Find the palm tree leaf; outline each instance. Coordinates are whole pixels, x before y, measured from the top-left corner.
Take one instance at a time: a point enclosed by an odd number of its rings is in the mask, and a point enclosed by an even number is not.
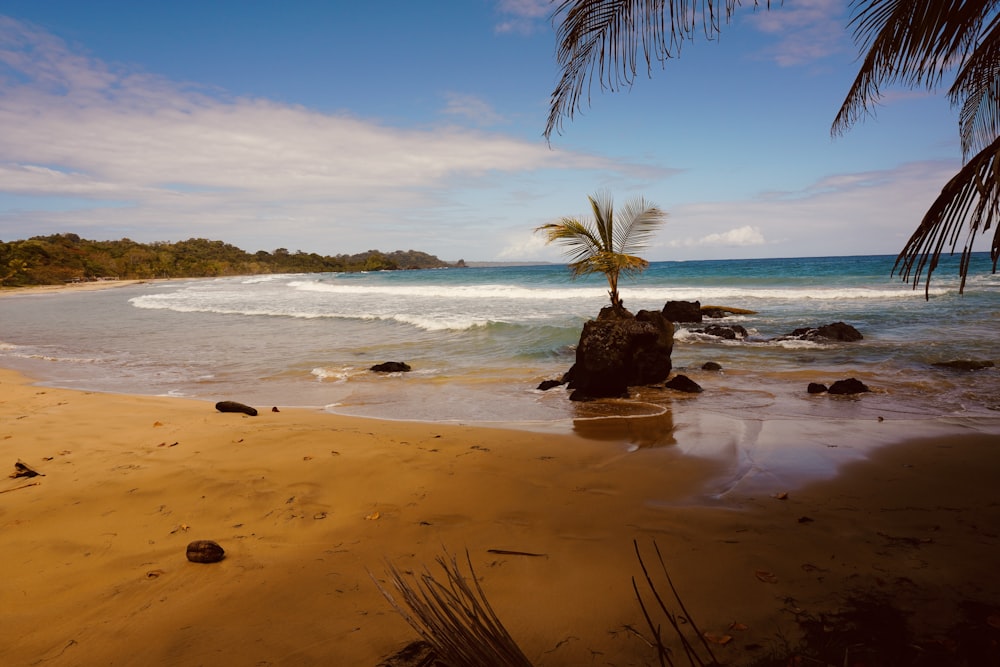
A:
[[[862,117],[871,114],[883,86],[898,82],[914,87],[924,86],[931,91],[938,86],[944,73],[974,50],[985,18],[996,9],[997,0],[940,0],[933,2],[922,0],[853,0],[854,17],[849,25],[853,26],[855,39],[866,53],[858,74],[832,125],[832,134],[842,134]]]
[[[633,254],[646,248],[648,241],[665,220],[666,214],[656,206],[647,202],[644,198],[640,197],[627,202],[621,210],[615,230],[614,247],[617,252],[628,254]]]
[[[574,218],[564,217],[557,223],[549,223],[536,228],[535,232],[540,231],[546,233],[546,243],[556,243],[566,247],[566,253],[571,262],[577,262],[603,250],[601,239],[596,230],[586,223]]]
[[[601,251],[614,251],[614,232],[615,220],[613,198],[609,192],[602,191],[592,196],[588,196],[594,218],[593,219],[594,227],[601,241]]]
[[[960,293],[964,291],[975,234],[979,232],[984,233],[1000,219],[1000,138],[999,137],[968,162],[945,186],[897,258],[893,270],[894,275],[898,269],[904,281],[912,282],[915,288],[926,270],[925,297],[929,299],[929,289],[931,277],[946,246],[954,254],[967,222],[968,228],[960,262]],[[1000,256],[1000,225],[995,225],[990,253],[995,274]]]
[[[982,39],[959,72],[949,92],[949,96],[953,104],[960,107],[960,133],[963,155],[966,159],[972,154],[981,150],[1000,134],[1000,114],[997,109],[1000,104],[1000,91],[997,86],[1000,79],[1000,16],[994,16],[985,30]]]
[[[553,15],[553,22],[557,24],[557,59],[562,75],[550,98],[550,111],[544,135],[548,140],[552,133],[560,131],[563,118],[572,118],[580,107],[585,90],[589,104],[590,91],[595,79],[602,90],[616,91],[629,88],[634,82],[639,64],[644,61],[649,76],[654,59],[662,64],[679,53],[682,43],[691,40],[702,30],[708,39],[713,39],[720,31],[720,17],[724,10],[727,23],[741,0],[561,0]],[[762,1],[770,7],[770,0],[752,0],[755,8]]]

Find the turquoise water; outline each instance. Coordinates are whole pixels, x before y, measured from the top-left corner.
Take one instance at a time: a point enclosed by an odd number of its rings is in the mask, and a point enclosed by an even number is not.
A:
[[[977,255],[964,295],[959,295],[955,261],[941,263],[926,301],[923,292],[890,276],[894,256],[653,263],[643,275],[619,285],[627,309],[660,309],[667,300],[690,300],[757,311],[717,322],[744,326],[751,334],[746,341],[723,341],[681,327],[675,335],[674,367],[703,385],[705,393],[683,398],[665,390],[643,389],[632,403],[610,402],[589,406],[571,405],[562,389],[536,392],[539,381],[560,376],[572,363],[581,325],[607,303],[606,283],[598,277],[573,282],[564,266],[499,267],[350,274],[284,275],[149,283],[91,292],[13,295],[0,299],[0,362],[49,384],[91,390],[238,400],[259,405],[316,406],[343,413],[389,418],[447,421],[554,422],[594,414],[617,414],[696,405],[699,410],[757,418],[855,418],[916,419],[931,416],[996,417],[1000,408],[1000,368],[964,373],[936,368],[933,363],[964,358],[999,361],[1000,276],[991,274],[987,255]],[[863,342],[823,344],[768,340],[794,329],[840,321],[854,325],[864,336]],[[857,376],[875,391],[857,400],[834,400],[806,395],[807,382],[829,382]],[[412,373],[385,376],[367,372],[370,365],[391,360],[408,362]],[[702,372],[700,365],[711,360],[723,365],[723,373]]]

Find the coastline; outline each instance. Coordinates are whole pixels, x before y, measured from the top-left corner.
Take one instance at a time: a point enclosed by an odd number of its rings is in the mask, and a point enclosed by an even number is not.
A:
[[[83,292],[110,289],[139,284],[154,283],[159,280],[165,283],[166,279],[129,279],[125,280],[100,280],[72,283],[68,283],[49,285],[39,285],[8,287],[0,287],[0,297],[7,296],[31,294],[41,294],[67,292]]]
[[[12,577],[0,593],[0,619],[9,639],[0,645],[0,662],[7,664],[200,664],[223,657],[234,664],[373,665],[417,637],[381,596],[368,573],[385,582],[385,565],[420,572],[446,549],[462,563],[467,550],[491,605],[535,665],[653,663],[653,651],[629,629],[646,630],[629,581],[640,574],[631,540],[650,553],[654,539],[688,608],[704,631],[733,639],[713,648],[721,661],[738,664],[773,648],[778,636],[796,637],[795,616],[836,611],[849,591],[872,591],[892,597],[926,638],[940,637],[969,599],[1000,606],[1000,583],[993,572],[1000,521],[1000,451],[995,426],[896,424],[895,443],[864,451],[851,450],[859,429],[842,429],[845,440],[822,445],[842,458],[837,476],[800,485],[765,473],[751,485],[733,485],[740,468],[705,420],[669,427],[673,436],[636,447],[643,434],[586,426],[565,434],[449,424],[386,421],[262,405],[258,417],[216,412],[209,401],[95,393],[36,386],[14,371],[0,370],[0,458],[11,472],[19,459],[45,476],[0,480],[0,560]],[[225,561],[209,565],[186,562],[185,545],[195,539],[214,539],[227,550]],[[812,436],[800,426],[773,421],[763,425],[761,441]]]

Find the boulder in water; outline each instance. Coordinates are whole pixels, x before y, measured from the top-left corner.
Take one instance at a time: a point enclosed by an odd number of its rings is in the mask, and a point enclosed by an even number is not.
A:
[[[389,361],[371,366],[369,370],[375,372],[387,373],[402,372],[407,372],[411,371],[411,367],[404,362]]]
[[[628,387],[658,384],[667,378],[671,369],[671,355],[673,343],[673,324],[657,311],[639,311],[636,315],[609,307],[602,310],[598,318],[585,323],[576,351],[576,362],[566,375],[569,387],[573,392],[569,399],[577,401],[608,397],[628,397]]]
[[[953,361],[937,362],[933,364],[936,367],[944,368],[963,371],[976,371],[994,367],[994,362],[989,360],[951,360]]]
[[[701,386],[686,376],[681,374],[678,374],[665,383],[665,387],[671,389],[687,393],[701,393],[703,390]]]
[[[701,306],[699,301],[667,301],[661,312],[666,319],[672,322],[694,322],[698,323],[702,322],[702,313]]]
[[[854,326],[841,322],[836,322],[818,327],[809,327],[797,328],[790,333],[776,338],[773,340],[807,340],[817,342],[833,341],[844,342],[855,342],[863,339],[862,335]]]
[[[861,393],[870,392],[869,387],[859,380],[855,378],[850,378],[843,380],[839,380],[833,383],[828,390],[830,394],[841,395],[852,395]]]

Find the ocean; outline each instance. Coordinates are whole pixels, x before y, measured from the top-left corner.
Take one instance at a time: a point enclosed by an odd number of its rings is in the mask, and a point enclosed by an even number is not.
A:
[[[917,420],[921,419],[992,420],[1000,417],[1000,366],[971,372],[937,367],[936,363],[964,359],[1000,361],[1000,276],[991,273],[988,255],[976,254],[964,296],[958,293],[957,258],[941,261],[928,295],[890,275],[894,256],[655,262],[640,276],[621,280],[620,291],[628,310],[661,309],[667,300],[685,300],[755,311],[713,322],[746,327],[748,339],[731,342],[695,332],[694,326],[680,325],[675,335],[674,372],[686,374],[705,389],[701,394],[683,395],[660,388],[639,388],[630,401],[570,402],[564,389],[537,391],[540,381],[558,378],[572,365],[581,326],[609,302],[603,276],[573,280],[563,265],[477,267],[347,274],[299,274],[149,282],[93,291],[11,294],[0,299],[0,365],[21,371],[45,385],[96,391],[242,401],[268,410],[273,406],[308,406],[345,414],[392,419],[555,427],[590,418],[697,411],[700,415],[737,416],[742,420]],[[849,343],[770,340],[795,329],[843,321],[857,328],[865,339]],[[870,393],[847,399],[806,393],[806,385],[856,377],[873,389]],[[386,375],[369,372],[369,366],[386,361],[405,361],[413,371]],[[722,372],[701,370],[707,360],[722,365]]]

